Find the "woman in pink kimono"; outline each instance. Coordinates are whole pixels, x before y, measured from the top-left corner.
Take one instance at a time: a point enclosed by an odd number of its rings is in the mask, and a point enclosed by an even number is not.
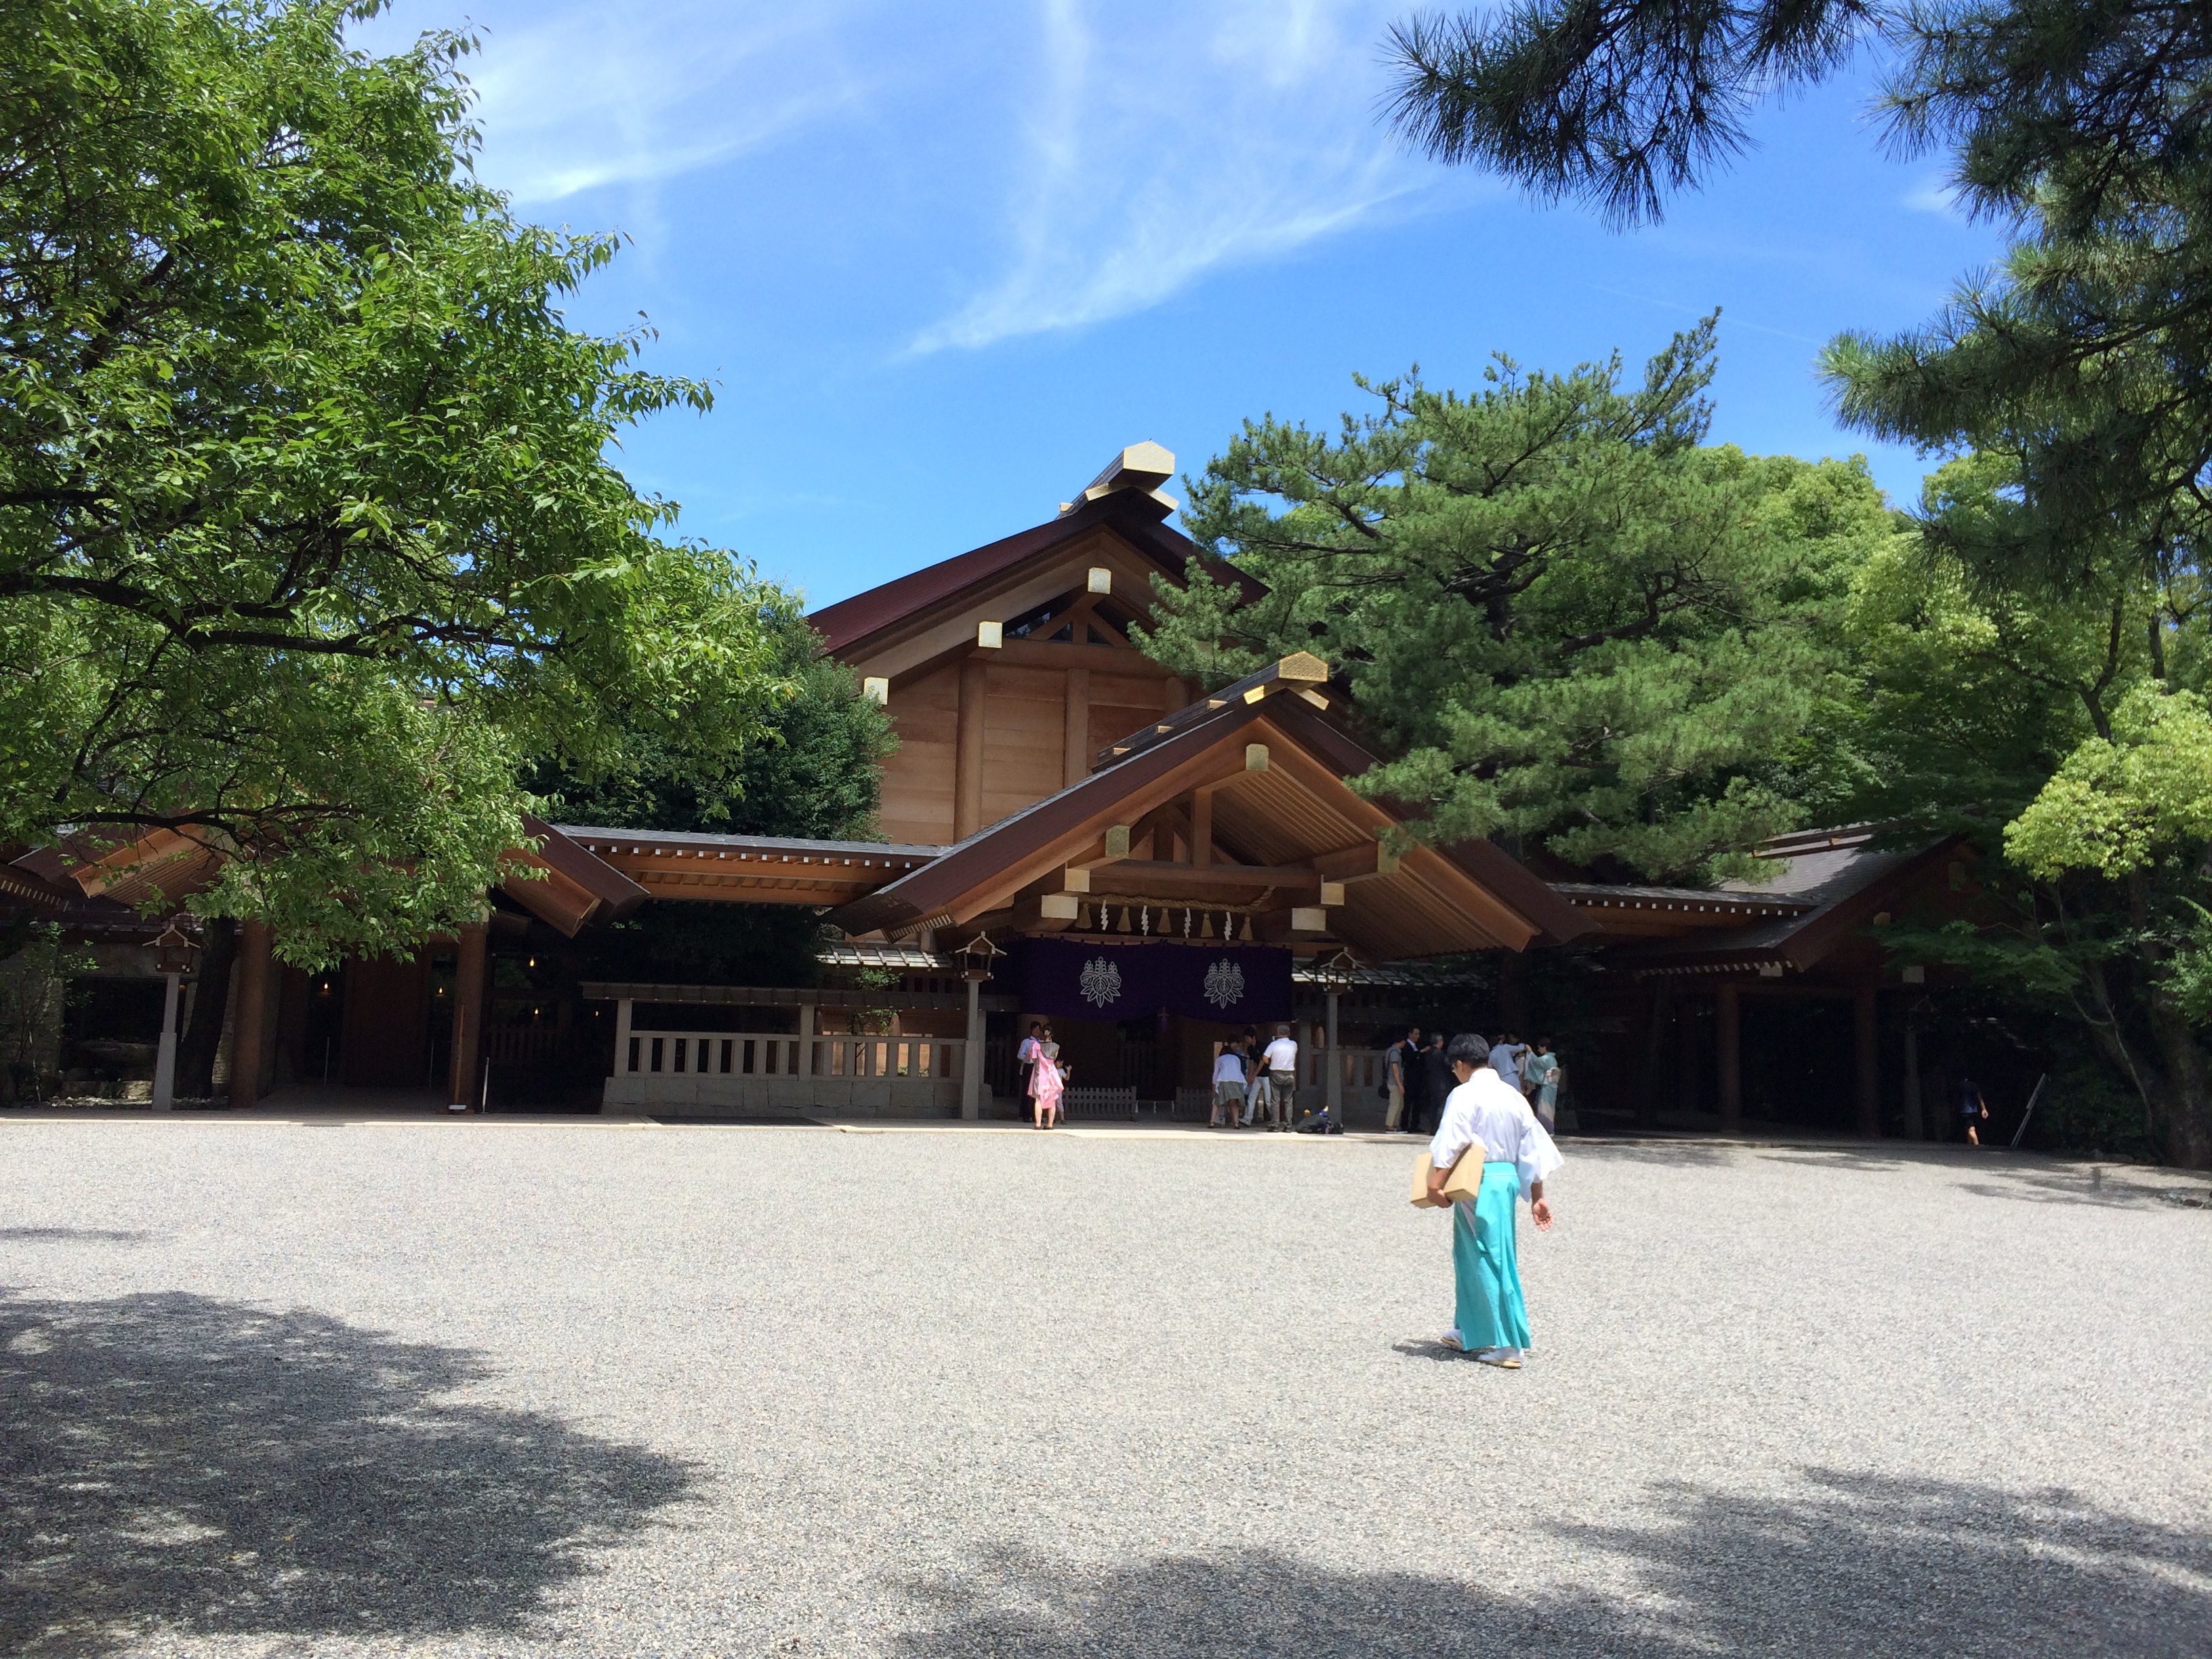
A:
[[[1047,1026],[1042,1042],[1037,1045],[1036,1062],[1031,1073],[1030,1090],[1032,1098],[1035,1126],[1039,1128],[1053,1127],[1060,1115],[1066,1076],[1060,1064],[1060,1050]]]

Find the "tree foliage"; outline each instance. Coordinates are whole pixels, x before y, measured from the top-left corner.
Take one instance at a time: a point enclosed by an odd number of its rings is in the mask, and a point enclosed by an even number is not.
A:
[[[520,829],[522,761],[549,754],[582,775],[617,768],[641,733],[709,780],[727,775],[792,684],[762,620],[788,604],[726,553],[665,540],[674,505],[634,491],[607,457],[624,426],[659,410],[707,407],[707,388],[639,369],[640,336],[600,338],[567,327],[558,307],[614,246],[526,226],[472,176],[461,37],[434,34],[399,56],[374,59],[344,46],[345,21],[376,7],[331,0],[22,0],[0,30],[0,841],[165,825],[198,836],[227,860],[206,909],[270,919],[284,955],[309,964],[349,948],[403,948],[472,911]]]
[[[1364,789],[1416,805],[1436,837],[1513,837],[1579,866],[1610,866],[1648,879],[1760,872],[1750,849],[1803,820],[1810,800],[1838,787],[1816,733],[1834,725],[1840,608],[1851,569],[1890,529],[1878,495],[1860,466],[1755,458],[1705,446],[1712,336],[1710,323],[1677,339],[1628,387],[1617,360],[1553,376],[1498,360],[1480,392],[1465,398],[1409,380],[1363,384],[1379,406],[1329,436],[1271,418],[1251,423],[1191,488],[1184,520],[1198,540],[1265,580],[1270,597],[1249,608],[1194,567],[1188,589],[1160,592],[1149,650],[1218,684],[1296,647],[1323,654],[1350,683],[1357,717],[1393,759],[1359,781]]]
[[[562,822],[643,829],[697,830],[828,840],[876,839],[882,762],[895,743],[889,719],[861,690],[849,668],[820,654],[821,640],[802,620],[792,617],[775,631],[775,668],[797,690],[774,711],[763,737],[746,749],[733,775],[702,775],[662,740],[638,733],[620,769],[586,781],[554,764],[540,765],[530,781],[549,811]],[[653,902],[630,921],[593,930],[579,942],[579,954],[593,975],[615,980],[806,984],[816,980],[825,927],[811,907]]]
[[[1396,33],[1402,130],[1445,159],[1484,161],[1543,194],[1585,196],[1622,220],[1649,217],[1746,138],[1745,115],[1758,100],[1820,77],[1863,41],[1888,53],[1882,110],[1893,143],[1906,152],[1947,149],[1960,200],[2014,236],[1999,270],[1966,282],[1928,327],[1893,338],[1849,333],[1829,346],[1822,364],[1847,420],[1951,459],[1923,512],[1917,550],[1881,567],[1893,602],[1871,644],[1919,660],[1928,677],[1911,687],[1876,660],[1877,706],[1918,716],[1887,739],[1895,773],[1876,774],[1864,796],[1925,827],[1976,806],[2010,908],[2003,927],[1952,929],[1950,955],[2069,1007],[2146,1105],[2154,1140],[2177,1160],[2212,1164],[2212,1056],[2203,1041],[2212,866],[2183,806],[2203,791],[2186,780],[2208,757],[2192,741],[2208,659],[2203,555],[2212,501],[2212,13],[2173,1],[1942,0],[1934,4],[1762,2],[1690,9],[1639,0],[1520,0],[1493,20],[1406,25]],[[1914,749],[1962,757],[1956,778],[1913,763]]]

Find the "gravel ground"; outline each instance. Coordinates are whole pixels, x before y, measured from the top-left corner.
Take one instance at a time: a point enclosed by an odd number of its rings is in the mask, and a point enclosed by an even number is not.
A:
[[[132,1655],[1088,1656],[2212,1654],[2212,1218],[2203,1180],[1995,1155],[1568,1142],[1555,1231],[1522,1243],[1537,1351],[1518,1375],[1451,1358],[1433,1342],[1450,1306],[1446,1224],[1404,1204],[1411,1143],[1076,1130],[879,1133],[488,1121],[357,1123],[0,1119],[0,1651],[15,1659]]]

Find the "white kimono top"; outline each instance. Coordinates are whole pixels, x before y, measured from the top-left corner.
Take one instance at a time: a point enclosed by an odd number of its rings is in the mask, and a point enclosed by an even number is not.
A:
[[[1547,1179],[1563,1162],[1562,1156],[1519,1091],[1504,1082],[1495,1070],[1485,1066],[1450,1091],[1430,1149],[1432,1168],[1446,1170],[1473,1148],[1480,1148],[1486,1162],[1500,1161],[1515,1163],[1524,1197],[1537,1182]]]

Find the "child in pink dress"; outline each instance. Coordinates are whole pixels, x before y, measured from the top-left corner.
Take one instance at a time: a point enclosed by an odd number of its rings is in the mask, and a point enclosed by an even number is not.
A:
[[[1060,1115],[1065,1078],[1059,1063],[1060,1046],[1051,1040],[1048,1027],[1044,1040],[1037,1045],[1036,1063],[1031,1074],[1030,1091],[1033,1099],[1033,1114],[1036,1127],[1043,1128],[1053,1127]]]

